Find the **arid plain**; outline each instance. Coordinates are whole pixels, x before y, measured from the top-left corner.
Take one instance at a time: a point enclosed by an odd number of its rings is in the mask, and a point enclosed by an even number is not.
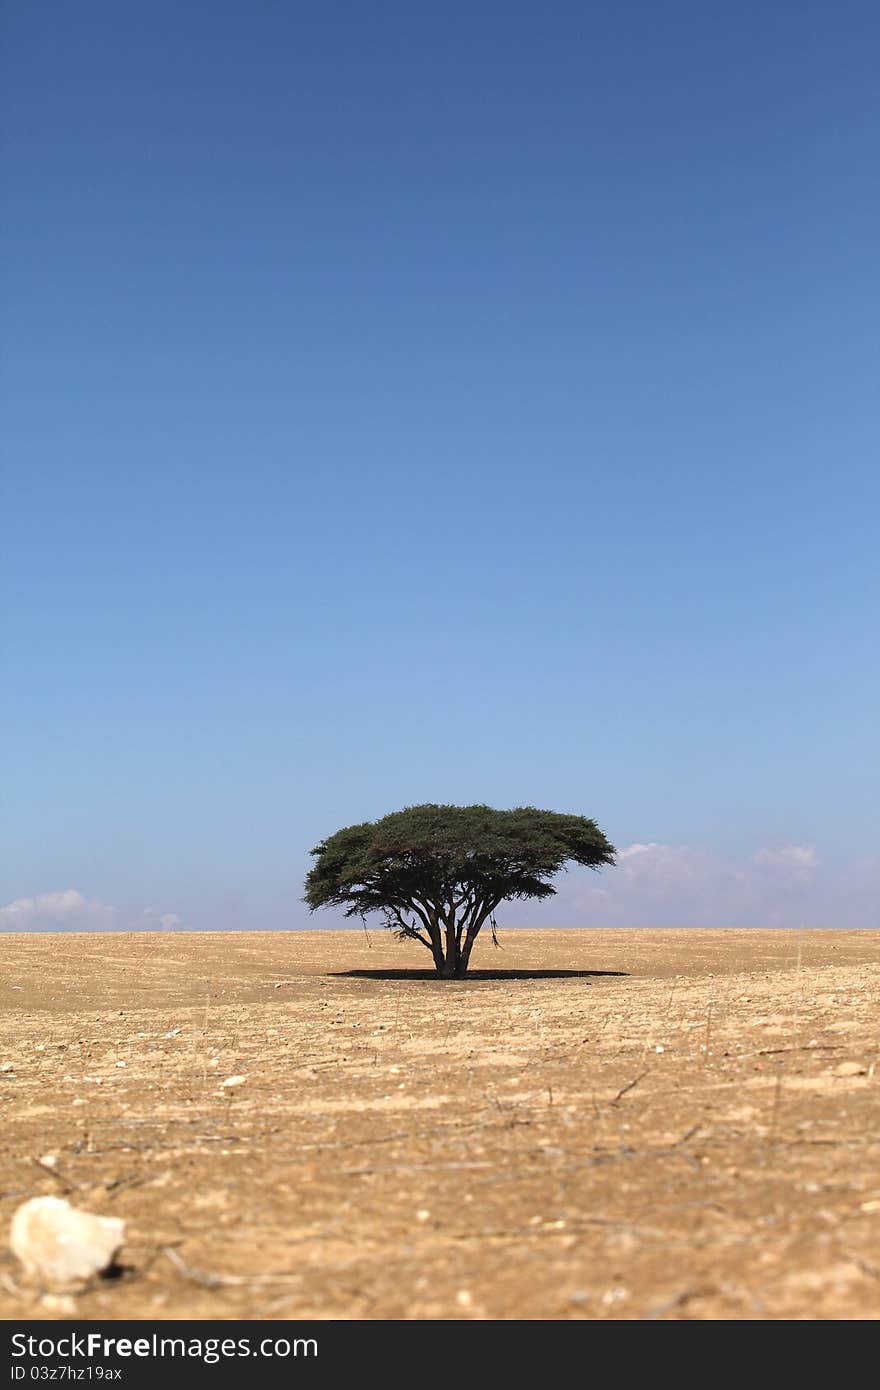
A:
[[[481,939],[466,982],[439,982],[423,969],[428,953],[376,931],[210,934],[0,936],[0,1133],[0,1316],[5,1318],[704,1319],[874,1319],[880,1314],[880,938],[873,932],[506,931],[499,951]],[[126,1219],[127,1237],[118,1272],[69,1299],[26,1286],[5,1237],[12,1212],[28,1197],[61,1194],[81,1208]]]

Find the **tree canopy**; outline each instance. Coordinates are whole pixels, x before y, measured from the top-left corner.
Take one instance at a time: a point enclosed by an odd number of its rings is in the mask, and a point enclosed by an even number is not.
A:
[[[475,939],[488,920],[495,936],[495,911],[503,900],[549,898],[556,890],[549,881],[568,861],[595,869],[614,863],[614,849],[593,820],[580,816],[522,807],[502,812],[481,804],[465,807],[425,803],[396,812],[377,820],[341,829],[310,851],[316,860],[307,877],[305,900],[312,911],[327,906],[342,907],[347,917],[378,913],[400,939],[418,941],[431,952],[438,973],[445,978],[462,978],[466,972]]]

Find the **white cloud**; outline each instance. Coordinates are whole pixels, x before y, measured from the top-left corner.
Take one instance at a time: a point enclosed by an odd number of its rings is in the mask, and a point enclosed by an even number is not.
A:
[[[753,862],[761,868],[769,871],[798,876],[811,875],[819,866],[816,849],[812,846],[789,845],[778,849],[763,848],[757,851],[753,857]]]
[[[117,910],[96,899],[88,899],[75,888],[18,899],[0,909],[0,931],[88,930],[110,930],[119,925]]]
[[[136,920],[130,920],[117,908],[98,899],[89,899],[75,888],[17,899],[0,908],[0,932],[84,931],[143,930],[174,930],[183,927],[180,917],[172,913],[161,913],[149,907]]]
[[[151,906],[145,908],[137,925],[140,930],[157,930],[170,931],[179,929],[183,927],[182,919],[175,913],[162,913]],[[131,929],[135,929],[133,923]]]
[[[530,903],[514,915],[512,906],[506,909],[507,919],[531,926],[682,927],[830,927],[872,928],[880,925],[880,859],[862,860],[835,871],[823,865],[815,846],[791,844],[779,848],[762,847],[745,859],[728,858],[691,846],[679,846],[637,841],[618,851],[616,866],[596,874],[579,869],[559,877],[556,898],[544,905]]]

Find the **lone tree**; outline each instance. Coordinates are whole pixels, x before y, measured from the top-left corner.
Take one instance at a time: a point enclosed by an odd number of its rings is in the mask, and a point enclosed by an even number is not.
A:
[[[614,849],[592,819],[526,807],[502,812],[483,805],[464,807],[427,804],[392,813],[379,820],[341,829],[310,852],[317,860],[307,876],[305,901],[312,911],[325,906],[345,907],[347,917],[377,912],[400,940],[417,940],[431,952],[438,974],[446,980],[465,976],[474,942],[487,920],[497,945],[495,911],[501,902],[512,899],[545,899],[556,892],[548,880],[569,861],[593,868],[614,863]]]

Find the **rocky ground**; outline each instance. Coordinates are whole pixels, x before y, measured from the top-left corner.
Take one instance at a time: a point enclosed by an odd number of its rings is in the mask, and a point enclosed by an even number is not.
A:
[[[507,931],[500,952],[481,940],[470,981],[443,983],[425,975],[422,948],[364,932],[0,936],[0,1218],[4,1230],[25,1199],[49,1193],[127,1224],[119,1270],[72,1293],[29,1285],[4,1236],[0,1249],[0,1316],[5,1318],[704,1319],[873,1319],[880,1314],[880,938],[871,932]]]

